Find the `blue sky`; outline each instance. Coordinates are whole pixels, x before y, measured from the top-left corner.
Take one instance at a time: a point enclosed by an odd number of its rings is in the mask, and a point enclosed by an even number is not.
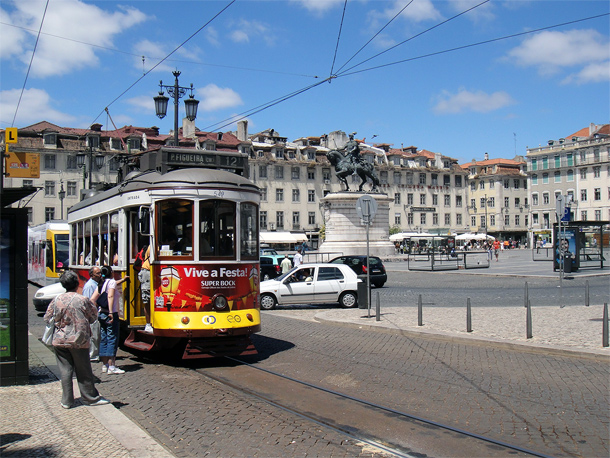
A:
[[[411,145],[459,159],[462,163],[485,156],[511,158],[549,140],[566,136],[592,123],[610,123],[610,1],[557,1],[535,0],[489,1],[475,7],[484,0],[360,0],[178,1],[104,1],[50,0],[45,14],[46,0],[0,1],[0,127],[22,127],[44,120],[66,127],[87,127],[96,121],[113,128],[103,109],[107,106],[115,125],[158,126],[164,134],[173,128],[172,108],[162,121],[155,116],[152,98],[159,92],[159,81],[173,85],[172,70],[181,70],[180,86],[193,86],[200,102],[196,126],[203,130],[235,130],[235,116],[246,112],[251,134],[271,127],[290,140],[342,130],[373,143],[388,143],[397,148]],[[254,114],[255,109],[316,84],[302,93]],[[43,16],[42,29],[26,83],[26,76]],[[598,15],[606,16],[552,28],[548,27]],[[548,29],[504,39],[500,38],[544,28]]]

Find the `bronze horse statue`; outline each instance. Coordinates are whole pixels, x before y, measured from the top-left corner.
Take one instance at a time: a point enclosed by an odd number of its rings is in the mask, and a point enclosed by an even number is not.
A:
[[[346,187],[346,191],[349,191],[349,186],[347,181],[347,177],[355,173],[360,177],[362,181],[359,187],[359,191],[363,191],[363,187],[369,177],[373,184],[371,191],[376,192],[380,183],[375,171],[374,167],[371,163],[364,161],[359,161],[355,162],[349,157],[344,156],[342,153],[336,150],[330,150],[326,155],[331,164],[335,167],[336,176]]]

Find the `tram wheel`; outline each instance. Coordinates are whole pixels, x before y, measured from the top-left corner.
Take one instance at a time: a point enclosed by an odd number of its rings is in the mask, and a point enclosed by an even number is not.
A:
[[[339,300],[340,305],[345,308],[353,308],[357,306],[357,297],[355,293],[348,291],[342,294]]]
[[[275,308],[277,304],[277,300],[276,299],[273,295],[269,294],[262,294],[260,300],[260,305],[261,309],[266,310],[271,310]]]

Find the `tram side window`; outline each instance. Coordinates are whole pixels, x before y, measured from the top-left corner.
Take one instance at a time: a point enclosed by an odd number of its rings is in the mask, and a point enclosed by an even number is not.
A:
[[[259,259],[259,254],[258,243],[259,239],[257,213],[258,208],[256,204],[246,202],[240,205],[240,240],[241,246],[240,251],[241,259]]]
[[[213,257],[235,258],[235,226],[236,204],[233,202],[213,199],[200,202],[200,219],[199,236],[200,258]]]
[[[177,199],[172,199],[163,201],[158,204],[158,234],[157,238],[160,242],[160,256],[192,256],[193,248],[193,205],[192,201]]]

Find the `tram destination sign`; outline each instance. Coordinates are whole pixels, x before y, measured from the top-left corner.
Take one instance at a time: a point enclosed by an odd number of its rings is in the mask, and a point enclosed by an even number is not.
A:
[[[153,156],[151,163],[146,165],[154,167],[158,166],[176,168],[198,167],[220,169],[231,169],[237,172],[242,172],[247,164],[247,155],[236,152],[209,151],[197,150],[199,151],[178,150],[162,149],[162,154],[158,156],[156,160]],[[161,163],[156,162],[161,158]]]

